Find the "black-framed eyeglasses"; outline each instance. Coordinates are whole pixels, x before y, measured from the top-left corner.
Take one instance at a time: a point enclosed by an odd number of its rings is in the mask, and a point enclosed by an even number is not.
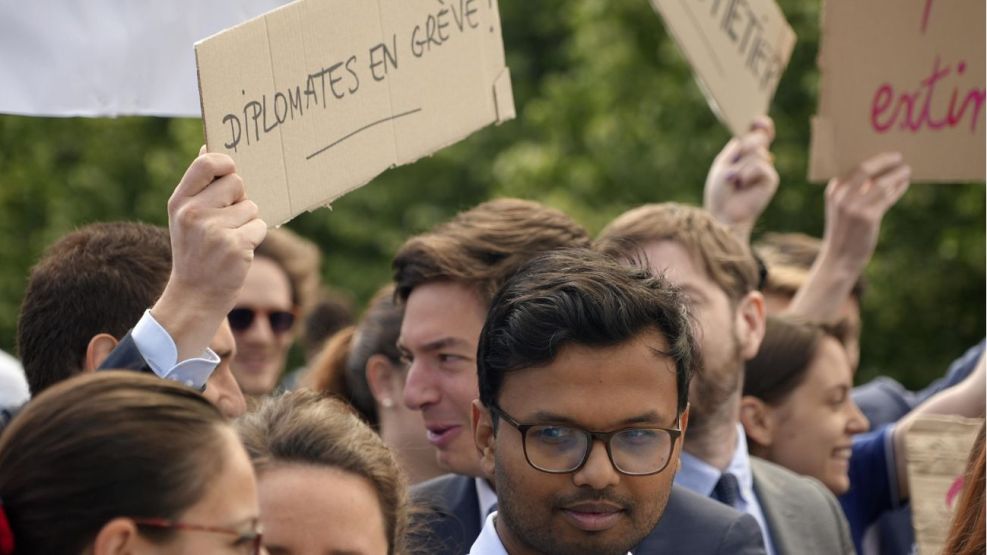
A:
[[[267,316],[271,331],[276,334],[281,334],[290,330],[294,324],[295,316],[294,312],[277,310],[272,311],[256,310],[252,308],[242,307],[236,307],[228,313],[228,321],[233,331],[240,332],[248,330],[253,324],[258,314]]]
[[[260,555],[263,536],[256,522],[254,523],[255,529],[248,531],[240,531],[232,528],[194,524],[159,518],[133,518],[132,520],[139,526],[203,532],[223,534],[236,537],[235,545],[245,548],[248,555]]]
[[[607,432],[591,431],[568,425],[552,424],[521,424],[497,406],[491,406],[490,411],[518,430],[521,434],[524,454],[529,465],[540,471],[559,474],[575,472],[584,466],[588,459],[595,441],[602,441],[613,467],[622,474],[633,476],[653,475],[662,472],[668,465],[671,459],[675,443],[682,434],[677,417],[675,429],[656,427],[633,427]]]

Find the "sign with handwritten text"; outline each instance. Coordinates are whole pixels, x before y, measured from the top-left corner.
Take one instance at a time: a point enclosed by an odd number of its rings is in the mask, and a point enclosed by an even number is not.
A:
[[[908,479],[918,555],[939,555],[943,549],[959,493],[962,489],[964,476],[970,452],[983,423],[983,419],[970,419],[956,416],[938,415],[926,415],[917,419],[907,432],[905,441]]]
[[[820,61],[821,79],[819,109],[812,125],[810,179],[821,180],[847,174],[863,160],[882,151],[901,151],[912,170],[912,181],[949,182],[984,179],[985,159],[985,4],[985,0],[826,0],[823,5]]]
[[[767,113],[778,83],[788,63],[796,38],[775,0],[651,0],[653,7],[664,19],[666,26],[692,67],[711,108],[736,137],[746,133],[755,117]]]
[[[262,218],[276,226],[303,212],[317,208],[366,183],[390,167],[407,164],[462,139],[484,126],[515,117],[509,72],[505,64],[497,0],[299,0],[195,44],[207,148],[211,152],[228,153],[236,162],[250,197],[260,208]]]

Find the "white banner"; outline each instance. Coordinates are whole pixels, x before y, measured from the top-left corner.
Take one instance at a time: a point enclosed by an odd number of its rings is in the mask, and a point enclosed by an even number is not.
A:
[[[164,2],[148,2],[128,0],[34,0],[0,2],[0,113],[40,116],[98,116],[145,115],[201,117],[193,44],[199,40],[283,5],[287,0],[171,0]]]

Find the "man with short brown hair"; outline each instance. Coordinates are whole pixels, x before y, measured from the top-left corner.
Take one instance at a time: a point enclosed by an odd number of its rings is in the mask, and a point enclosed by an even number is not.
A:
[[[845,517],[832,494],[815,481],[749,456],[739,419],[744,363],[756,355],[765,330],[765,305],[758,287],[759,271],[749,247],[702,209],[671,203],[641,206],[618,217],[602,231],[595,247],[606,253],[630,260],[645,258],[654,272],[664,274],[672,284],[680,288],[690,300],[697,325],[705,367],[693,380],[689,395],[691,411],[689,428],[682,455],[682,466],[675,483],[748,513],[760,522],[768,553],[853,553]]]
[[[398,346],[409,365],[403,400],[409,408],[422,411],[429,440],[436,448],[438,463],[452,473],[415,486],[413,496],[432,511],[420,516],[421,546],[430,553],[463,555],[480,533],[482,522],[495,508],[498,499],[488,475],[482,467],[472,432],[472,402],[478,397],[477,372],[477,345],[483,325],[495,293],[520,267],[538,255],[570,247],[587,247],[591,241],[586,231],[563,213],[535,202],[512,199],[500,199],[480,204],[426,233],[409,239],[399,250],[393,262],[397,294],[406,305]],[[741,515],[728,511],[710,511],[703,505],[716,504],[675,486],[671,493],[663,519],[639,553],[667,551],[676,545],[677,531],[687,525],[712,530],[710,537],[728,536],[719,549],[703,552],[763,554],[760,541],[750,542],[746,532],[755,527],[753,522],[740,522]]]

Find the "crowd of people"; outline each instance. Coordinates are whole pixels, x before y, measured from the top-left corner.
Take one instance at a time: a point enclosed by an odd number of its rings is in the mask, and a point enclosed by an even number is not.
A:
[[[17,353],[31,396],[4,370],[0,390],[5,418],[0,440],[0,555],[191,553],[307,554],[609,554],[686,553],[759,554],[910,553],[914,547],[905,441],[912,424],[929,415],[985,416],[984,342],[974,346],[924,391],[910,392],[889,377],[854,386],[860,351],[862,274],[876,247],[881,220],[909,187],[909,165],[896,153],[878,154],[827,187],[824,237],[771,233],[752,245],[752,229],[779,186],[772,155],[773,123],[761,117],[746,135],[729,141],[709,169],[703,208],[667,202],[632,207],[595,236],[562,211],[524,199],[491,199],[407,240],[393,256],[393,282],[384,284],[356,319],[345,297],[329,291],[319,280],[320,252],[312,243],[284,229],[267,229],[228,155],[203,152],[192,162],[168,202],[169,229],[133,222],[92,223],[51,244],[31,271],[18,322]],[[984,431],[981,426],[949,536],[947,553],[984,553]],[[305,348],[304,367],[287,368],[289,348],[298,340]]]

